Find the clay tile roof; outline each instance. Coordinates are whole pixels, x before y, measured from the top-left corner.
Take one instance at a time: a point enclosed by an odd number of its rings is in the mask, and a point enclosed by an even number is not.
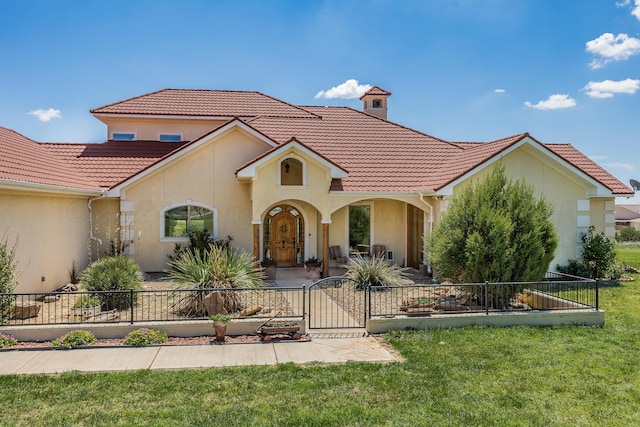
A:
[[[92,177],[101,187],[110,188],[115,185],[157,162],[174,151],[189,143],[187,142],[129,141],[109,141],[99,144],[77,144],[45,143],[41,145],[84,175]]]
[[[321,116],[322,120],[298,120],[282,118],[259,118],[252,120],[251,125],[280,144],[286,143],[293,135],[311,149],[334,162],[349,172],[349,177],[333,184],[333,190],[340,188],[345,191],[418,191],[434,167],[463,150],[447,142],[431,136],[369,115],[347,107],[303,107],[307,110]]]
[[[148,115],[235,117],[252,117],[263,116],[286,117],[316,118],[313,114],[303,109],[258,92],[248,91],[165,89],[110,104],[91,110],[92,114],[125,114]]]
[[[633,195],[636,193],[613,176],[571,145],[572,144],[557,144],[549,143],[543,145],[551,151],[576,167],[612,191],[615,195]]]
[[[40,144],[10,129],[0,127],[0,179],[29,183],[64,187],[84,190],[99,191],[98,184],[77,171],[70,165],[60,159]]]
[[[377,86],[373,86],[362,95],[359,99],[362,100],[365,96],[369,95],[390,96],[393,94]]]

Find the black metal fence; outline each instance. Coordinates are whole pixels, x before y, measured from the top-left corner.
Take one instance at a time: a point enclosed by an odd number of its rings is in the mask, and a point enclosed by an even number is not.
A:
[[[370,317],[409,315],[417,316],[435,314],[488,313],[499,312],[545,310],[588,310],[599,309],[598,295],[599,281],[551,272],[540,282],[518,282],[451,284],[439,284],[427,283],[405,286],[371,288],[368,298],[368,312]],[[431,281],[425,277],[425,282]]]
[[[0,325],[40,325],[90,323],[132,323],[158,321],[207,320],[211,314],[224,310],[234,317],[270,318],[275,316],[293,319],[305,319],[305,288],[268,288],[253,289],[188,289],[142,290],[89,292],[67,292],[0,294]]]

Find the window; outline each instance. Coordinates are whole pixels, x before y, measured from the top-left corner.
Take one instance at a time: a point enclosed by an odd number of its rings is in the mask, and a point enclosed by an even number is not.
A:
[[[303,163],[299,160],[293,157],[289,157],[280,162],[280,185],[285,186],[300,186],[304,185],[303,172],[304,174],[304,167]]]
[[[180,134],[159,134],[159,141],[164,142],[181,142],[182,140],[182,135]]]
[[[113,140],[124,141],[132,141],[136,139],[136,134],[134,133],[113,133]]]
[[[371,233],[371,205],[351,205],[349,208],[349,252],[353,255],[357,254],[364,255],[368,255],[370,251]]]
[[[382,101],[379,99],[376,99],[372,100],[372,108],[382,108]]]
[[[214,239],[217,235],[217,209],[200,203],[193,202],[184,204],[175,204],[167,206],[161,213],[161,238],[175,238],[178,240],[185,240],[189,231],[194,231],[207,232]]]

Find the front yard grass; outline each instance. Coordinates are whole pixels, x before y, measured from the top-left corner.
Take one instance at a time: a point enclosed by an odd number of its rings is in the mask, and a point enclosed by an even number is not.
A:
[[[566,425],[575,426],[640,425],[640,310],[640,275],[633,275],[636,281],[601,288],[600,303],[606,314],[605,327],[505,328],[470,328],[435,331],[404,331],[387,334],[387,340],[406,358],[406,362],[383,364],[349,363],[337,366],[287,364],[274,367],[254,367],[177,371],[148,371],[90,374],[71,373],[55,376],[0,376],[0,425],[167,425],[334,426],[507,425]],[[632,250],[625,246],[618,257],[640,269],[640,246]]]

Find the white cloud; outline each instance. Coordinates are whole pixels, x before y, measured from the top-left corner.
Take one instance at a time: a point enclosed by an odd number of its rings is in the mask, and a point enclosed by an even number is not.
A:
[[[616,61],[625,60],[634,55],[640,53],[640,39],[634,38],[622,33],[615,36],[611,33],[604,33],[599,37],[586,43],[586,51],[595,55],[602,57],[604,59],[594,59],[589,65],[593,69],[601,68],[611,61]],[[637,0],[638,5],[639,20],[640,18],[640,0]]]
[[[42,109],[33,110],[27,113],[27,114],[35,116],[42,122],[47,122],[54,118],[61,118],[61,110],[50,108],[46,110]]]
[[[640,20],[640,0],[635,0],[635,3],[631,13],[634,16],[639,20]]]
[[[373,86],[366,84],[360,85],[356,79],[350,79],[341,84],[325,91],[319,91],[314,98],[317,99],[321,98],[330,99],[340,98],[341,99],[357,99]]]
[[[532,104],[528,101],[524,103],[525,106],[536,109],[541,110],[550,110],[568,108],[576,106],[576,101],[567,94],[555,94],[550,96],[547,100],[540,101],[536,104]]]
[[[631,8],[631,14],[640,20],[640,0],[634,0],[633,5]],[[619,7],[626,7],[632,4],[632,0],[622,0],[617,2],[616,1],[616,6]]]
[[[497,89],[495,89],[494,92],[497,93],[505,93],[506,91],[505,89],[499,88]]]
[[[618,81],[607,80],[599,82],[589,82],[582,90],[586,91],[587,95],[593,98],[610,98],[617,94],[624,93],[629,94],[633,94],[640,89],[640,80],[636,79],[629,79]]]

